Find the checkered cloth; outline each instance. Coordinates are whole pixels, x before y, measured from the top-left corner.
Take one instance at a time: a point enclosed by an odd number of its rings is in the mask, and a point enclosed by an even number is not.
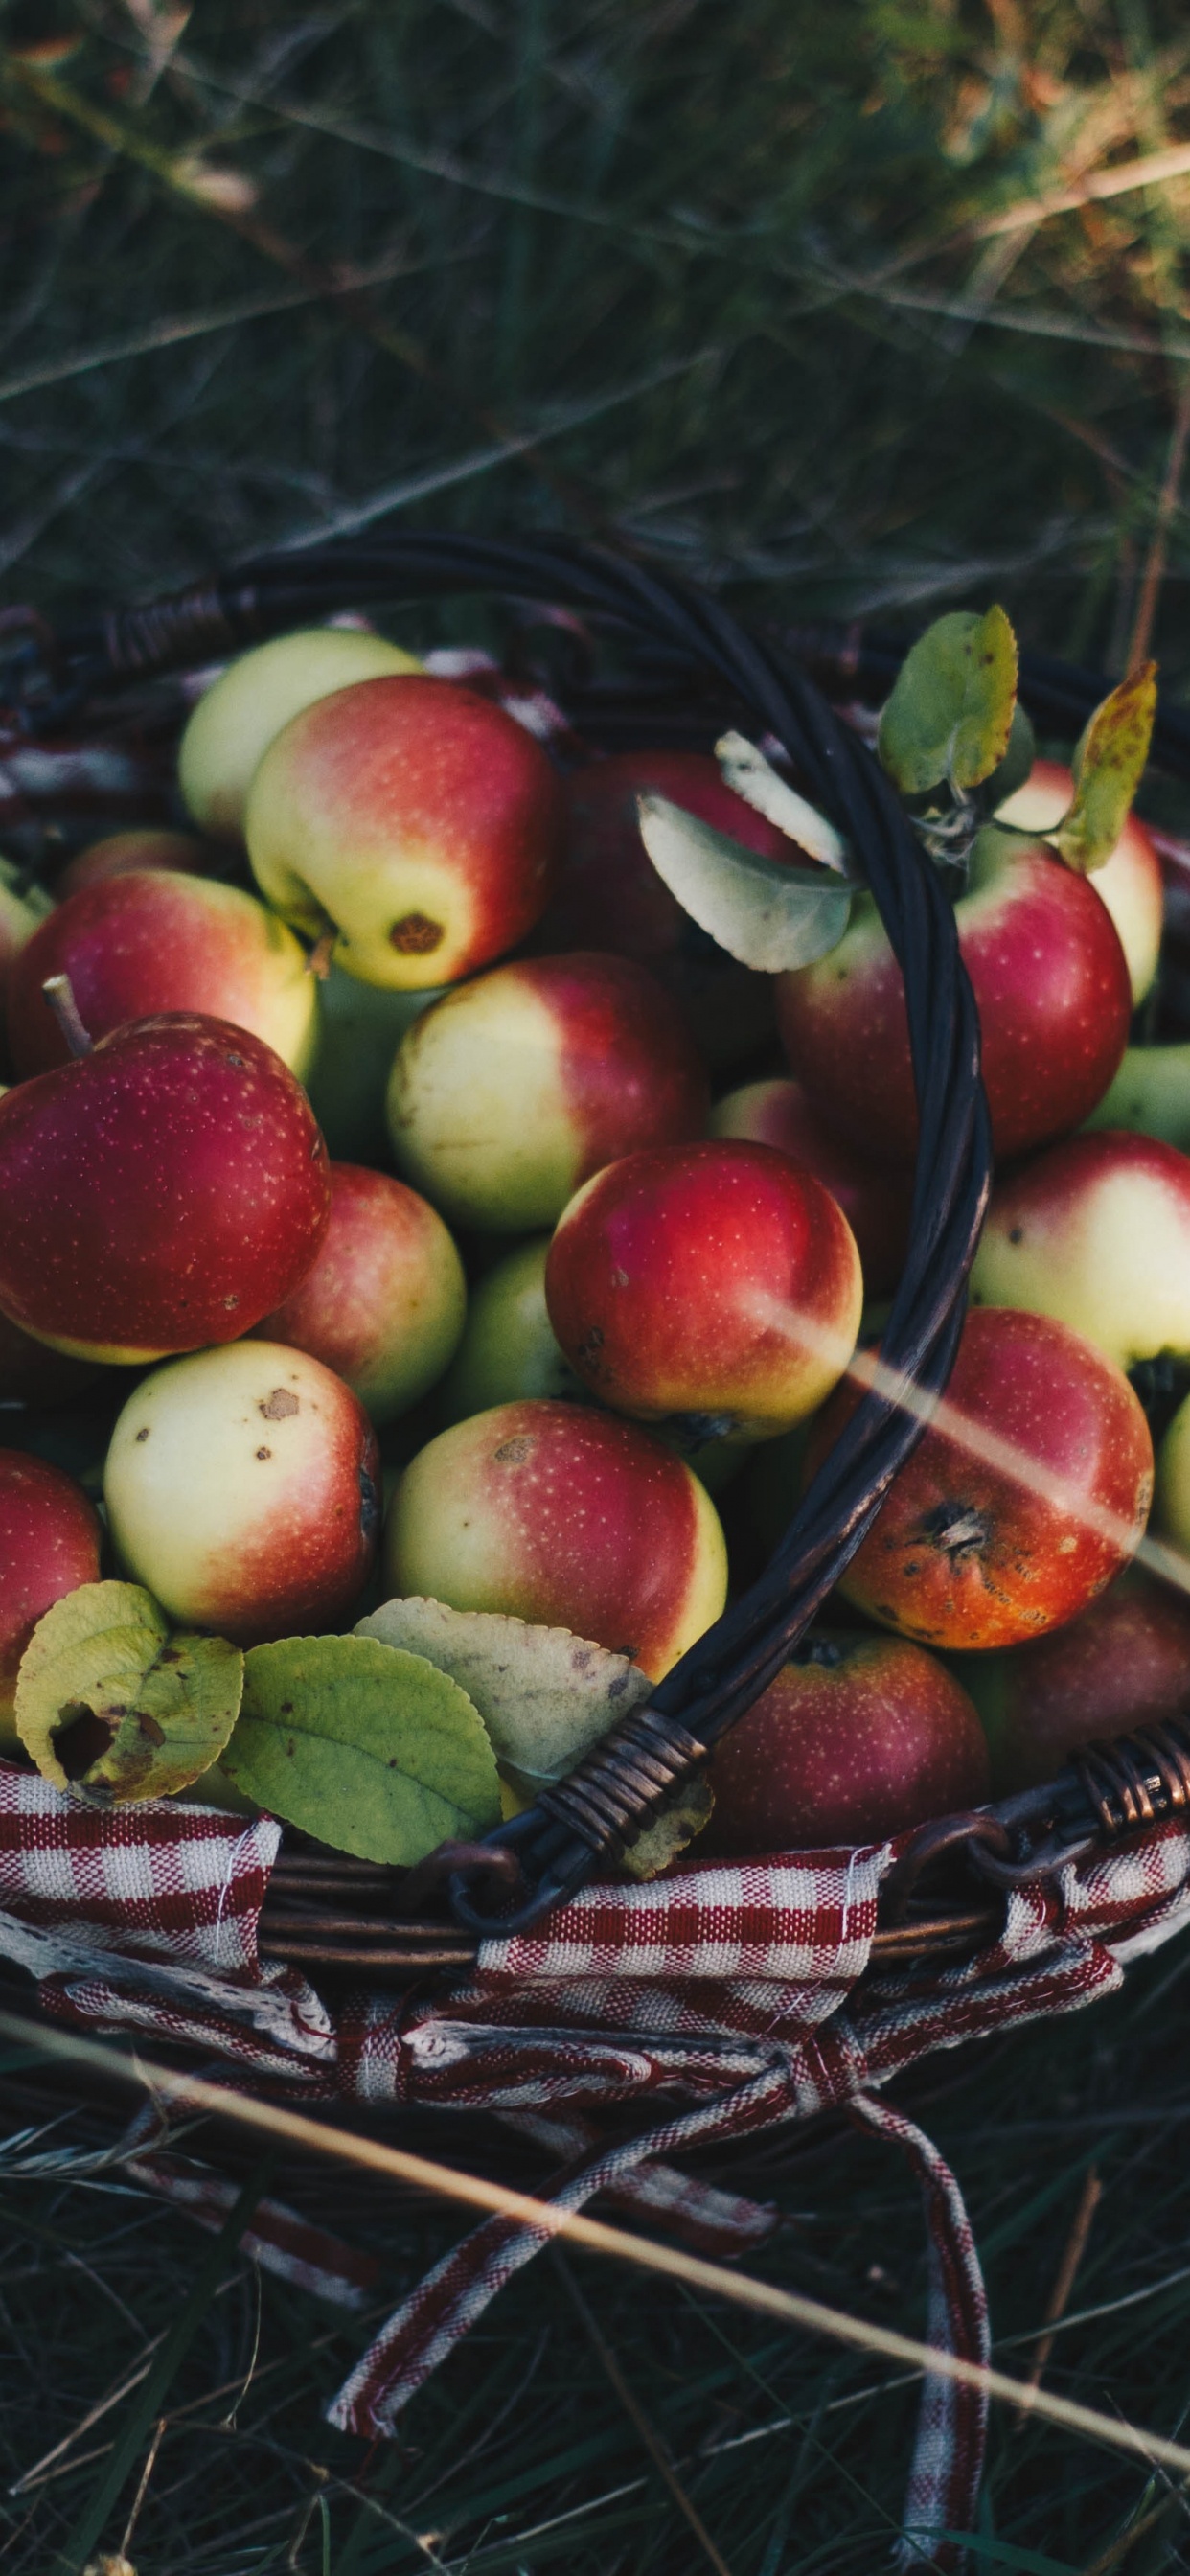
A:
[[[1008,1896],[1003,1931],[971,1962],[866,1975],[880,1889],[896,1845],[694,1867],[647,1886],[590,1886],[534,1933],[483,1945],[474,1972],[429,2000],[360,1993],[333,2017],[299,1973],[259,1961],[256,1930],[280,1829],[170,1802],[137,1804],[106,1816],[0,1763],[0,1953],[33,1972],[46,2010],[94,2028],[183,2044],[223,2063],[231,2079],[303,2096],[494,2115],[545,2147],[559,2167],[541,2196],[574,2210],[601,2196],[658,2224],[677,2223],[706,2250],[737,2255],[768,2233],[772,2211],[691,2180],[670,2159],[837,2108],[901,2147],[923,2189],[930,2249],[929,2340],[980,2361],[988,2350],[983,2282],[957,2183],[920,2129],[875,2096],[929,2050],[1088,2003],[1121,1983],[1124,1965],[1190,1921],[1190,1829],[1171,1824]],[[382,2434],[499,2288],[547,2239],[494,2217],[469,2233],[387,2321],[334,2403],[333,2421],[355,2433]],[[902,2565],[955,2569],[962,2549],[939,2535],[972,2530],[982,2455],[985,2409],[973,2393],[933,2376],[925,2382],[901,2548]],[[609,2145],[598,2121],[604,2108],[640,2104],[640,2127]],[[271,2232],[274,2267],[287,2264],[283,2226]],[[335,2267],[324,2251],[312,2260],[324,2281]]]

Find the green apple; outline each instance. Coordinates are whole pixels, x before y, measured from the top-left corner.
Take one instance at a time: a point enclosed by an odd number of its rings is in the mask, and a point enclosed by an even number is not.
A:
[[[415,1019],[441,996],[436,988],[412,993],[368,986],[333,964],[321,986],[320,1026],[316,1058],[306,1081],[311,1104],[333,1159],[378,1166],[388,1165],[392,1156],[385,1113],[386,1088],[398,1046]]]
[[[251,649],[231,663],[196,704],[183,734],[179,758],[179,784],[189,812],[202,829],[220,838],[241,838],[247,792],[262,756],[279,731],[309,705],[351,684],[386,674],[418,672],[422,666],[414,657],[376,634],[328,627],[297,631]]]
[[[462,1341],[440,1390],[441,1419],[448,1425],[492,1407],[529,1396],[588,1401],[587,1391],[561,1352],[550,1324],[545,1302],[544,1277],[550,1237],[544,1234],[525,1242],[501,1259],[472,1290]]]
[[[1105,1129],[1124,1129],[1162,1141],[1184,1152],[1190,1152],[1190,1042],[1184,1041],[1128,1049],[1109,1089],[1084,1124],[1084,1132]]]

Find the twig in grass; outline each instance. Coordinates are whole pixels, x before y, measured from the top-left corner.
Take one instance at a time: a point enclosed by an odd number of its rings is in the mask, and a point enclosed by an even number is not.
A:
[[[614,2391],[646,2451],[703,2552],[718,2576],[731,2576],[731,2572],[681,2482],[665,2446],[624,2375],[614,2351],[606,2339],[562,2252],[555,2246],[553,2260],[568,2297]]]
[[[1046,2308],[1044,2322],[1045,2330],[1038,2341],[1026,2380],[1028,2395],[1018,2411],[1013,2430],[1022,2431],[1032,2409],[1043,2375],[1052,2354],[1057,2328],[1066,2312],[1076,2277],[1085,2252],[1095,2214],[1103,2188],[1097,2167],[1091,2164],[1085,2176],[1083,2188]]]
[[[1181,387],[1170,439],[1167,460],[1146,562],[1140,586],[1128,654],[1127,670],[1134,671],[1148,657],[1153,627],[1166,566],[1171,525],[1180,500],[1180,490],[1190,432],[1190,370],[1183,370]]]
[[[166,2428],[167,2418],[161,2415],[156,2423],[116,2557],[126,2559],[146,2495]]]

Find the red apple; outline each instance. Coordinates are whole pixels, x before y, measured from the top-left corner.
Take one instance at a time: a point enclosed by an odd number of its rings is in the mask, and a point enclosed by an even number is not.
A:
[[[644,969],[620,957],[582,953],[508,964],[441,998],[410,1028],[396,1055],[387,1099],[393,1150],[400,1168],[450,1219],[485,1230],[516,1232],[553,1224],[579,1184],[615,1158],[646,1146],[700,1135],[707,1115],[707,1080],[675,1005]]]
[[[1091,880],[1113,919],[1128,963],[1134,1006],[1146,996],[1155,978],[1163,924],[1164,890],[1161,862],[1151,836],[1135,814],[1129,813],[1118,841],[1106,863],[1094,871]],[[1050,828],[1062,818],[1073,800],[1074,784],[1071,769],[1055,761],[1037,760],[1026,782],[998,809],[998,818],[1030,832]]]
[[[349,1164],[331,1162],[331,1220],[312,1265],[282,1305],[253,1327],[254,1334],[311,1354],[351,1386],[375,1423],[385,1422],[411,1407],[441,1375],[459,1344],[466,1313],[466,1281],[458,1251],[439,1215],[415,1192],[387,1174]]]
[[[772,1025],[771,981],[737,962],[699,930],[659,877],[643,845],[637,811],[637,795],[656,792],[763,856],[805,865],[805,853],[724,783],[714,758],[702,753],[660,748],[629,751],[594,761],[566,778],[566,844],[559,882],[534,937],[534,949],[554,953],[575,948],[609,950],[647,966],[679,1003],[700,1046],[713,1063],[726,1063],[765,1040]]]
[[[335,1627],[353,1607],[369,1575],[377,1549],[379,1466],[376,1439],[359,1400],[332,1372],[307,1355],[274,1343],[253,1340],[201,1352],[152,1372],[136,1387],[116,1422],[104,1470],[104,1496],[114,1545],[123,1568],[152,1592],[175,1621],[213,1630],[242,1644]]]
[[[99,1579],[102,1530],[98,1515],[82,1489],[69,1474],[35,1456],[3,1448],[0,1452],[0,1742],[15,1742],[14,1701],[18,1667],[35,1625],[54,1602],[76,1588]]]
[[[1093,1342],[1124,1369],[1165,1352],[1190,1357],[1190,1156],[1158,1140],[1119,1130],[1080,1135],[1052,1148],[999,1183],[992,1197],[972,1274],[972,1302],[991,1308],[1017,1307],[1054,1316]]]
[[[68,975],[80,1017],[93,1040],[130,1021],[176,1010],[203,1013],[252,1031],[301,1077],[311,1064],[317,1032],[317,981],[295,936],[253,896],[216,880],[154,868],[104,878],[72,894],[53,911],[23,949],[8,982],[8,1034],[14,1065],[23,1078],[67,1062],[69,1046],[41,988],[49,977]]]
[[[0,1307],[26,1331],[75,1357],[133,1363],[236,1338],[283,1300],[310,1266],[329,1221],[330,1187],[325,1148],[303,1091],[277,1055],[249,1033],[216,1019],[177,1013],[126,1024],[83,1057],[20,1085],[0,1100]]]
[[[988,1735],[996,1795],[1006,1795],[1053,1778],[1071,1752],[1096,1739],[1109,1739],[1185,1714],[1190,1701],[1190,1600],[1131,1566],[1077,1618],[1052,1634],[1000,1653],[965,1659],[963,1673]]]
[[[247,795],[263,754],[280,731],[305,708],[332,693],[384,674],[418,671],[416,658],[373,632],[332,626],[298,630],[278,636],[239,655],[204,689],[188,720],[179,751],[179,786],[189,812],[200,825],[222,839],[241,839]]]
[[[1123,947],[1092,879],[1078,876],[1046,849],[989,828],[976,841],[967,891],[955,906],[959,940],[981,1019],[983,1069],[996,1154],[1002,1160],[1077,1128],[1109,1086],[1126,1047],[1132,994]],[[917,1118],[901,973],[871,897],[862,897],[842,942],[819,962],[777,978],[778,1023],[791,1068],[804,1081],[816,1106],[866,1153],[907,1159],[916,1146]]]
[[[945,1399],[919,1445],[893,1482],[887,1500],[839,1583],[845,1597],[869,1616],[929,1645],[951,1650],[1016,1644],[1075,1617],[1129,1560],[1144,1531],[1153,1485],[1153,1446],[1141,1404],[1122,1372],[1088,1341],[1047,1316],[983,1309],[969,1313]],[[839,1388],[816,1425],[808,1456],[811,1473],[856,1407],[858,1388]]]
[[[709,1827],[696,1849],[732,1857],[877,1842],[935,1816],[981,1804],[989,1796],[989,1753],[969,1695],[937,1659],[902,1639],[823,1632],[808,1639],[717,1747],[707,1774],[716,1800]]]
[[[838,1204],[818,1179],[766,1145],[714,1140],[629,1154],[589,1181],[566,1210],[553,1239],[546,1268],[546,1304],[559,1345],[579,1375],[605,1403],[649,1421],[690,1414],[721,1424],[724,1436],[762,1438],[784,1430],[817,1407],[849,1364],[858,1331],[864,1289],[854,1238]]]
[[[659,1679],[720,1614],[726,1594],[726,1549],[714,1505],[689,1467],[639,1428],[579,1404],[528,1399],[490,1409],[444,1431],[415,1457],[393,1496],[385,1538],[385,1576],[392,1593],[433,1597],[457,1608],[497,1611],[552,1626],[633,1656],[653,1680]]]
[[[368,680],[319,700],[287,724],[264,754],[249,794],[244,827],[253,871],[266,897],[297,928],[318,938],[330,925],[337,932],[334,960],[365,983],[408,990],[454,982],[490,962],[527,935],[542,911],[554,874],[560,829],[561,791],[556,773],[541,746],[497,704],[448,681],[412,674]]]
[[[222,864],[223,852],[193,833],[161,827],[132,829],[100,837],[75,854],[57,876],[54,891],[60,902],[86,887],[129,873],[148,869],[204,876]]]
[[[911,1178],[903,1169],[871,1162],[830,1128],[816,1111],[803,1085],[790,1079],[775,1078],[749,1083],[723,1097],[712,1110],[708,1132],[713,1136],[745,1139],[772,1146],[812,1173],[828,1189],[846,1215],[858,1246],[867,1298],[890,1296],[899,1278],[907,1250],[912,1192]]]

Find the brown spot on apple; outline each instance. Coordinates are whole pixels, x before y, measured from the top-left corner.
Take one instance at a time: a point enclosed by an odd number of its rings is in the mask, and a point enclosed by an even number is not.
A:
[[[255,1454],[256,1458],[262,1461],[270,1459],[272,1455],[271,1449],[266,1446],[261,1446],[256,1449]]]
[[[276,1421],[296,1415],[300,1409],[300,1400],[285,1388],[273,1388],[269,1398],[258,1403],[258,1409],[263,1418],[269,1421]]]
[[[535,1443],[530,1435],[520,1435],[503,1442],[493,1453],[496,1463],[517,1464],[524,1463],[532,1453]]]
[[[389,934],[389,942],[401,955],[420,955],[432,953],[442,942],[444,935],[443,925],[422,913],[414,911],[404,915],[392,925]]]
[[[142,1443],[148,1439],[149,1435],[149,1426],[144,1426],[135,1433],[135,1438],[137,1443]]]

